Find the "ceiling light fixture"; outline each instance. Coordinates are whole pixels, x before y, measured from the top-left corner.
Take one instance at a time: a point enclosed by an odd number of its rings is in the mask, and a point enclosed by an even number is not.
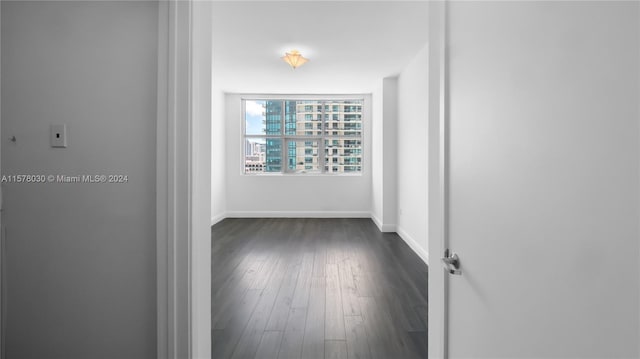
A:
[[[310,61],[308,59],[303,57],[298,50],[291,50],[290,52],[286,52],[282,59],[287,63],[294,69],[302,65],[308,61]]]

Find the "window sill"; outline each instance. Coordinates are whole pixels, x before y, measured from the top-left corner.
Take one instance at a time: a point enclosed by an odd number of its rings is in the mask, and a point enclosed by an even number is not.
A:
[[[364,173],[241,173],[241,176],[256,177],[362,177]]]

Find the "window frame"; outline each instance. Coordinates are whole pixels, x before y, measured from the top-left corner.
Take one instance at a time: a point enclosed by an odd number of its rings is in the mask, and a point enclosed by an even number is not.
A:
[[[365,167],[366,123],[370,114],[367,110],[368,100],[365,95],[324,95],[320,96],[270,95],[240,96],[241,118],[240,117],[241,128],[240,134],[241,140],[241,175],[246,176],[361,176],[367,171]],[[280,118],[280,135],[266,134],[246,134],[246,101],[282,101],[282,112]],[[262,139],[275,138],[281,140],[281,170],[277,172],[246,172],[246,158],[247,154],[246,141],[252,138]],[[308,101],[323,102],[319,106],[317,103],[305,105],[322,109],[319,113],[320,119],[320,128],[313,128],[312,132],[320,132],[320,134],[310,135],[286,135],[286,114],[285,101]],[[326,166],[333,167],[333,162],[328,162],[325,150],[325,142],[337,139],[348,139],[360,141],[360,164],[360,171],[348,172],[341,172],[325,171]],[[336,102],[339,101],[359,101],[361,117],[359,135],[334,135],[329,126],[325,115],[329,105],[329,113],[334,113],[333,108],[329,102]],[[300,172],[289,169],[289,158],[288,141],[313,141],[318,143],[318,165],[319,171],[307,172]]]

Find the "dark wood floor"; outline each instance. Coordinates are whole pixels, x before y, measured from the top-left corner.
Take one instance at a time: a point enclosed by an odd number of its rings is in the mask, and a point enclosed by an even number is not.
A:
[[[212,227],[213,265],[212,301],[213,359],[240,358],[289,358],[306,359],[323,358],[374,359],[427,358],[427,267],[396,234],[381,233],[370,219],[226,219]]]

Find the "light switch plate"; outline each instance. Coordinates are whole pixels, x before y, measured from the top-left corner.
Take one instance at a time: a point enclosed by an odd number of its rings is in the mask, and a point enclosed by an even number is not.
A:
[[[51,125],[50,137],[50,141],[51,147],[63,148],[67,148],[67,136],[66,125]]]

